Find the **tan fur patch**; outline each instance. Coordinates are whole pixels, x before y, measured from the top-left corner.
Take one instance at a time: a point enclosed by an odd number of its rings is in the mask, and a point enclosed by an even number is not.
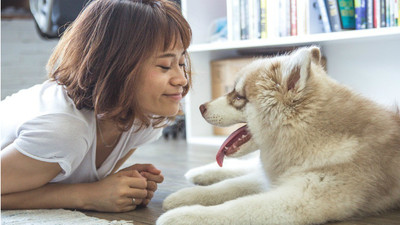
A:
[[[296,66],[291,72],[291,73],[288,78],[287,85],[287,89],[290,90],[294,89],[295,86],[298,81],[299,81],[300,77],[300,67]]]

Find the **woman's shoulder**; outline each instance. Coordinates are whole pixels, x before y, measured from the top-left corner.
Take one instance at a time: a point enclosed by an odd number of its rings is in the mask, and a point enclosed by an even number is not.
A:
[[[69,118],[69,120],[80,121],[93,126],[95,123],[94,116],[94,112],[90,110],[78,110],[72,100],[68,96],[63,86],[53,81],[45,81],[44,83],[36,85],[30,88],[22,90],[8,97],[2,101],[2,113],[5,118],[10,117],[16,118],[20,122],[27,121],[37,117],[46,118],[56,117],[61,118]]]
[[[65,136],[69,136],[77,134],[86,134],[84,139],[89,139],[93,138],[91,134],[95,131],[95,119],[93,111],[85,110],[78,110],[73,103],[68,97],[63,87],[54,82],[48,81],[43,83],[21,91],[7,98],[1,102],[1,131],[14,137],[17,133],[40,129],[50,132],[58,133],[62,132]]]

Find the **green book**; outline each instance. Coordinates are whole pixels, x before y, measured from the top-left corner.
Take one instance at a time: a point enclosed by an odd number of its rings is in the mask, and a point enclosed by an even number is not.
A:
[[[339,9],[341,20],[342,28],[345,29],[355,29],[355,12],[354,1],[352,0],[338,0]]]

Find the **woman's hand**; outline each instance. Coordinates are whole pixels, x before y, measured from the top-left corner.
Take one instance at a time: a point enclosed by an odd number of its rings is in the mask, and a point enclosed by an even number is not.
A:
[[[91,183],[92,189],[88,190],[88,197],[91,197],[85,201],[90,203],[83,207],[86,209],[107,212],[124,212],[134,210],[137,206],[146,202],[149,195],[147,189],[149,185],[145,178],[136,170],[124,170],[111,175],[95,183]],[[134,197],[135,201],[132,201]]]
[[[150,201],[153,197],[154,193],[157,189],[157,185],[158,183],[162,183],[164,179],[163,175],[161,174],[161,170],[159,170],[151,164],[135,164],[120,171],[128,171],[135,170],[139,171],[142,176],[147,179],[147,188],[146,186],[147,191],[147,195],[146,197],[141,204],[141,206],[147,206]]]

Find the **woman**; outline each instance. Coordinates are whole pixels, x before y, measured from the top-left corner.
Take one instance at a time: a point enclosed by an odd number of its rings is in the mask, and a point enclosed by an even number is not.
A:
[[[111,212],[120,212],[133,210],[139,205],[147,205],[163,178],[160,170],[150,164],[136,164],[120,171],[116,172],[121,165],[134,151],[137,147],[155,140],[161,135],[161,127],[177,114],[180,108],[180,100],[188,93],[191,78],[186,51],[191,41],[191,29],[175,4],[166,0],[95,0],[88,5],[62,36],[47,65],[49,80],[41,84],[14,94],[1,102],[1,164],[1,181],[2,209],[63,208],[72,208]]]

